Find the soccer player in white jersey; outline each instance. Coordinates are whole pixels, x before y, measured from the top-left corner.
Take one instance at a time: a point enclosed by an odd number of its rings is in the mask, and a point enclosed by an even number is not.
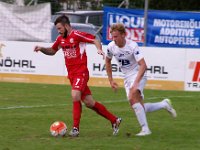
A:
[[[155,111],[161,109],[166,109],[173,117],[177,117],[176,112],[174,108],[172,107],[171,102],[169,99],[165,99],[160,102],[154,103],[143,103],[144,96],[143,91],[144,88],[147,80],[146,72],[147,66],[144,58],[136,42],[126,39],[126,33],[125,28],[122,24],[118,23],[112,25],[111,28],[110,32],[112,36],[113,41],[108,44],[106,59],[106,69],[108,77],[111,86],[115,91],[118,87],[118,84],[114,81],[112,76],[111,61],[113,56],[115,57],[123,74],[124,74],[124,84],[127,96],[127,97],[141,127],[141,131],[135,136],[145,136],[151,134],[151,130],[149,128],[146,117],[146,112],[150,112]]]

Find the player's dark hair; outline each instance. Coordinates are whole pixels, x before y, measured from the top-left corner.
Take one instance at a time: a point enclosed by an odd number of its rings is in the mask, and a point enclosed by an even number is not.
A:
[[[61,16],[60,16],[55,20],[54,25],[57,25],[58,23],[62,23],[63,25],[66,24],[70,25],[70,21],[68,17],[64,15],[63,15]]]

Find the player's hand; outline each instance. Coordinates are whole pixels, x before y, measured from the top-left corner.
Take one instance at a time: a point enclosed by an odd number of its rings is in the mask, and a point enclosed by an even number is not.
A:
[[[103,50],[99,49],[97,52],[98,54],[103,56],[103,59],[105,59],[105,52],[104,54]]]
[[[118,88],[118,84],[116,82],[112,81],[111,80],[110,84],[114,92],[117,92]]]
[[[42,47],[39,46],[35,46],[34,51],[35,52],[41,51]]]

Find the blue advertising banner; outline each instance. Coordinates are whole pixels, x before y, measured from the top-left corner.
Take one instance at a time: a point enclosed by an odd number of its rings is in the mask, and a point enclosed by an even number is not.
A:
[[[200,12],[186,12],[168,11],[148,10],[147,33],[147,39],[146,44],[147,46],[162,47],[172,47],[195,48],[200,48]],[[114,23],[123,23],[126,28],[127,38],[131,39],[136,42],[141,46],[144,42],[144,11],[137,9],[126,9],[110,7],[104,7],[103,40],[103,44],[108,44],[111,40],[110,30],[110,26]]]
[[[144,11],[142,10],[125,9],[110,7],[104,7],[104,16],[103,21],[104,19],[103,26],[103,42],[104,44],[108,44],[112,39],[112,38],[110,34],[110,26],[115,23],[122,23],[124,24],[126,28],[127,38],[131,39],[136,42],[140,45],[142,45],[144,41]]]
[[[148,15],[147,42],[147,46],[168,47],[175,47],[194,48],[200,48],[200,13],[190,12],[186,12],[166,11],[149,11]]]

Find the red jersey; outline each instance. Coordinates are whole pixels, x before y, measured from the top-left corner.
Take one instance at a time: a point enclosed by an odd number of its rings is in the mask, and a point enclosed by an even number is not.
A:
[[[52,47],[54,50],[58,51],[61,46],[62,49],[64,54],[66,67],[68,72],[68,75],[73,74],[77,74],[85,72],[88,72],[87,63],[87,57],[85,49],[86,47],[86,43],[91,43],[94,41],[95,37],[94,35],[88,33],[75,30],[71,30],[73,31],[65,38],[61,37],[63,36],[58,36]]]

